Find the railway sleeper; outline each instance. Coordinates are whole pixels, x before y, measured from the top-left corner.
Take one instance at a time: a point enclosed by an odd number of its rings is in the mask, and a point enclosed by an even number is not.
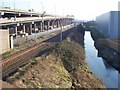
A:
[[[41,47],[41,46],[39,46],[33,49],[29,50],[29,54],[27,54],[28,53],[28,51],[20,56],[17,57],[17,59],[10,60],[9,63],[8,62],[6,64],[3,64],[3,70],[2,71],[3,73],[2,73],[2,78],[4,78],[10,75],[11,73],[15,72],[17,69],[29,62],[30,59],[38,55],[39,52],[47,48],[46,47],[48,47],[49,46],[49,44],[45,45]],[[52,46],[52,45],[51,45]],[[8,64],[8,65],[7,65]]]

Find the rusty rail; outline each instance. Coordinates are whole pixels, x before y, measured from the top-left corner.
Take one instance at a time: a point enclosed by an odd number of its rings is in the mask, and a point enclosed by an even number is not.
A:
[[[38,44],[30,48],[24,50],[18,53],[13,56],[11,56],[0,62],[0,66],[2,66],[2,78],[4,78],[10,74],[11,73],[18,69],[20,66],[25,65],[28,61],[29,63],[29,60],[37,55],[38,55],[39,52],[45,49],[47,49],[47,48],[52,46],[53,44],[45,42],[45,43]]]

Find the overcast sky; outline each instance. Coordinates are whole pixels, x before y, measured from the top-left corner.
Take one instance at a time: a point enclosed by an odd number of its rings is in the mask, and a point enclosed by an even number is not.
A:
[[[90,20],[95,19],[96,16],[100,15],[109,11],[117,11],[118,9],[118,3],[120,0],[15,0],[15,8],[20,9],[28,10],[26,9],[30,8],[34,8],[33,9],[38,12],[42,12],[42,4],[43,6],[43,10],[47,12],[48,13],[50,13],[60,15],[74,15],[76,19],[85,20]],[[0,4],[1,8],[3,6],[11,6],[9,7],[14,8],[14,0],[0,0]]]

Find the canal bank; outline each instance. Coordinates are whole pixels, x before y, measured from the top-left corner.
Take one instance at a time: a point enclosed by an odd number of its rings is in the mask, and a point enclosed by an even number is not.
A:
[[[85,45],[86,59],[88,65],[91,70],[94,74],[95,75],[101,79],[105,85],[106,87],[110,89],[111,88],[118,89],[116,88],[120,87],[120,85],[118,85],[119,83],[119,77],[120,75],[116,69],[115,69],[110,65],[105,61],[107,60],[105,60],[101,57],[99,57],[98,52],[99,51],[95,48],[94,43],[94,41],[91,36],[90,32],[86,31],[85,33],[84,40]]]
[[[120,59],[119,55],[120,57],[119,46],[118,42],[116,43],[115,44],[114,40],[111,40],[107,38],[102,34],[93,26],[90,27],[91,35],[92,37],[95,42],[95,44],[94,44],[96,49],[98,50],[98,56],[101,57],[107,61],[107,63],[108,63],[113,67],[120,72]]]

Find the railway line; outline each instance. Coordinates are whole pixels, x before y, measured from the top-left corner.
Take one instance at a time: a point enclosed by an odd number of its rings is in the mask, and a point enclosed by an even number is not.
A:
[[[54,44],[55,43],[47,42],[43,42],[45,43],[38,44],[30,48],[24,50],[20,52],[15,55],[13,55],[0,62],[0,66],[2,66],[2,79],[3,79],[9,75],[10,74],[17,70],[18,68],[24,65],[29,62],[29,60],[37,55],[38,55],[39,52],[48,48],[52,47]]]
[[[58,35],[43,42],[35,45],[29,48],[23,50],[6,58],[0,62],[0,66],[2,66],[2,71],[1,69],[2,73],[2,78],[3,80],[10,75],[10,74],[14,72],[19,68],[29,62],[30,59],[35,57],[36,56],[41,52],[52,47],[58,42],[60,42],[60,38],[61,34],[58,34]],[[74,30],[73,28],[75,27],[73,27],[71,28],[66,31],[62,32],[63,38],[62,36],[62,40],[63,40],[68,36],[70,32]]]

